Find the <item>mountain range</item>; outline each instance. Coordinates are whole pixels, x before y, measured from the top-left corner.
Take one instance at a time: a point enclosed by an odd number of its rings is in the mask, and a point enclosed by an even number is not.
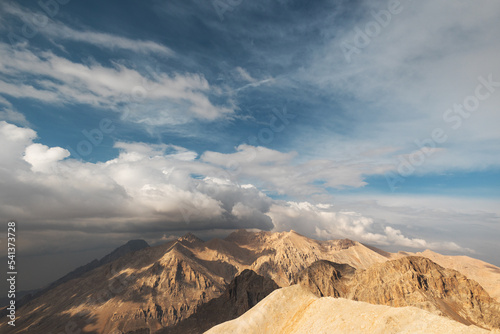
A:
[[[347,239],[322,241],[311,239],[294,232],[253,232],[239,230],[222,239],[204,241],[189,233],[177,239],[155,247],[148,247],[144,244],[136,250],[128,251],[87,271],[79,273],[36,296],[19,308],[15,330],[0,323],[0,333],[56,333],[81,330],[81,333],[139,334],[144,333],[202,333],[214,326],[213,330],[247,317],[248,312],[261,312],[272,314],[272,308],[280,306],[267,298],[287,304],[288,291],[300,290],[297,296],[325,310],[341,303],[347,308],[366,308],[371,312],[393,312],[399,326],[408,325],[410,320],[398,323],[410,306],[409,319],[444,319],[445,323],[481,331],[499,328],[499,297],[500,268],[469,257],[444,256],[430,251],[419,253],[390,253]],[[252,317],[252,326],[265,325],[265,319]],[[303,333],[292,328],[281,333]],[[271,305],[268,312],[263,305]]]

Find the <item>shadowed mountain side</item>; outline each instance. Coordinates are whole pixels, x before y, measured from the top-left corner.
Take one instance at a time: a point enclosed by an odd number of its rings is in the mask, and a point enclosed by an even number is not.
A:
[[[156,333],[161,334],[199,334],[203,333],[212,327],[223,322],[234,319],[243,314],[272,292],[279,288],[275,282],[268,278],[261,276],[250,270],[244,270],[241,274],[236,277],[228,286],[226,290],[220,297],[213,299],[207,303],[200,306],[196,312],[188,318],[180,322],[176,326],[164,328]]]
[[[226,322],[212,328],[205,334],[225,334],[229,333],[248,334],[291,334],[314,333],[342,334],[349,333],[377,334],[396,333],[429,334],[485,334],[490,332],[473,326],[466,326],[457,322],[414,307],[393,307],[371,304],[338,298],[327,297],[319,298],[300,285],[277,289],[251,309],[237,319]]]
[[[125,244],[117,248],[99,260],[95,259],[89,263],[79,267],[55,281],[51,283],[45,288],[39,289],[32,293],[27,293],[17,301],[17,308],[18,308],[26,304],[30,301],[41,296],[47,292],[62,284],[67,282],[73,279],[78,278],[91,271],[103,265],[114,261],[127,254],[149,247],[148,243],[143,240],[130,240]],[[4,316],[6,314],[6,310],[0,311],[0,316]]]
[[[471,324],[490,329],[500,329],[500,304],[490,297],[484,289],[476,282],[467,278],[455,270],[446,269],[423,257],[408,256],[400,259],[377,264],[365,270],[356,270],[325,261],[314,264],[300,275],[299,284],[303,285],[319,296],[327,296],[338,297],[375,304],[399,307],[406,306],[414,306],[434,313],[439,315],[443,315],[467,325]]]

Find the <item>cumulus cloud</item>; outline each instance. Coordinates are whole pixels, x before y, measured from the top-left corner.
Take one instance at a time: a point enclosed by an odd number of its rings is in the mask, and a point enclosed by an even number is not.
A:
[[[41,144],[36,143],[26,147],[24,155],[24,160],[31,164],[33,172],[50,172],[52,168],[58,161],[62,160],[70,155],[70,152],[62,148],[58,147],[54,147],[50,148],[46,146]]]
[[[243,188],[236,182],[209,176],[218,174],[217,168],[196,160],[196,153],[174,145],[149,145],[142,143],[116,143],[120,153],[118,157],[101,163],[90,163],[67,159],[69,151],[58,147],[50,147],[34,142],[36,132],[1,121],[0,126],[1,144],[9,149],[2,150],[1,173],[4,181],[0,209],[3,219],[17,218],[29,229],[85,231],[91,233],[98,231],[120,232],[213,229],[249,228],[272,229],[273,225],[266,213],[272,200],[255,188]]]
[[[201,160],[195,152],[173,145],[117,142],[115,146],[121,151],[116,158],[97,163],[83,162],[68,158],[70,152],[59,147],[51,147],[35,142],[36,134],[33,130],[0,121],[0,145],[7,148],[0,154],[0,176],[3,181],[0,196],[0,220],[17,219],[26,231],[66,231],[63,233],[111,234],[115,239],[118,234],[132,234],[161,235],[189,230],[195,231],[228,230],[242,228],[280,231],[294,229],[310,237],[331,238],[347,238],[378,245],[400,245],[406,247],[444,249],[459,251],[465,250],[454,243],[436,244],[405,236],[400,229],[378,223],[371,218],[356,212],[341,211],[330,204],[314,204],[310,202],[286,202],[273,199],[260,190],[258,185],[242,182],[250,175],[258,182],[258,175],[247,172],[233,175],[213,162],[221,163],[228,156],[208,151]],[[263,180],[270,177],[261,166],[280,166],[286,168],[294,154],[263,150],[253,158],[263,171]],[[260,151],[255,147],[246,147],[232,155],[243,170],[256,168],[248,150]],[[286,187],[278,182],[291,183],[289,178],[273,181],[276,187]],[[38,243],[27,244],[25,250],[33,249]],[[303,187],[301,183],[295,183],[294,187]]]

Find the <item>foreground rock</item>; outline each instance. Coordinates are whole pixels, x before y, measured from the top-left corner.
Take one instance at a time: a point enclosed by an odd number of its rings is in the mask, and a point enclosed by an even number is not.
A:
[[[276,290],[253,308],[237,319],[223,323],[209,330],[206,334],[224,334],[228,333],[255,334],[282,334],[327,333],[331,334],[340,333],[359,333],[382,334],[388,333],[455,334],[472,334],[489,333],[489,331],[473,326],[468,326],[414,307],[393,307],[371,304],[338,298],[326,297],[320,298],[313,294],[304,287],[298,285]]]

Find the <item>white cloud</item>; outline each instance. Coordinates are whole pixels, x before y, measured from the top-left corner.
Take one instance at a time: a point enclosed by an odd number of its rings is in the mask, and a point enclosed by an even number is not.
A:
[[[0,81],[0,93],[17,98],[29,98],[48,103],[65,104],[83,104],[110,109],[123,113],[124,118],[133,122],[159,126],[165,124],[175,124],[184,123],[197,119],[210,121],[230,115],[233,111],[233,105],[214,105],[208,97],[213,93],[213,88],[201,74],[178,74],[155,73],[148,77],[135,70],[117,64],[113,67],[106,67],[97,63],[86,65],[73,62],[49,52],[34,53],[26,49],[17,50],[11,48],[6,44],[0,42],[0,57],[3,61],[0,70],[6,77]]]
[[[236,67],[236,70],[238,74],[242,79],[251,83],[253,83],[256,81],[246,70],[241,67]]]
[[[293,229],[306,235],[311,235],[323,239],[330,239],[347,238],[373,245],[386,246],[390,245],[418,249],[429,249],[472,253],[471,249],[461,247],[453,242],[429,242],[420,238],[410,238],[404,235],[401,230],[388,226],[384,226],[375,223],[373,219],[356,212],[339,211],[324,205],[316,205],[306,202],[287,202],[286,205],[280,204],[273,205],[269,214],[272,218],[275,225],[275,229],[279,231]]]
[[[62,160],[70,155],[70,152],[62,148],[58,147],[54,147],[50,148],[46,146],[41,144],[36,143],[26,147],[24,155],[24,160],[31,164],[33,172],[42,172],[47,173],[51,171],[53,167],[58,161]]]
[[[12,105],[9,101],[4,98],[5,97],[0,96],[0,104],[2,104],[7,107],[12,107]]]
[[[328,203],[314,204],[310,202],[285,202],[271,199],[260,190],[258,186],[239,183],[250,173],[232,175],[212,162],[227,157],[212,151],[203,156],[211,162],[198,159],[196,153],[177,146],[161,144],[153,145],[142,143],[116,143],[121,152],[118,157],[104,162],[92,163],[68,159],[69,152],[59,147],[50,147],[33,142],[37,135],[33,130],[16,126],[5,122],[0,122],[0,145],[7,148],[0,155],[0,175],[3,182],[0,198],[0,219],[6,220],[14,218],[21,222],[27,231],[42,230],[47,231],[55,229],[72,233],[147,234],[172,231],[248,228],[283,230],[294,229],[311,237],[348,238],[364,242],[382,245],[397,245],[419,248],[439,248],[434,244],[418,238],[409,238],[399,229],[377,223],[372,219],[354,211],[340,211]],[[286,168],[294,155],[270,150],[263,150],[253,158],[260,164]],[[256,167],[248,160],[248,150],[258,148],[246,147],[233,154],[243,170]],[[442,245],[445,249],[464,250],[458,246],[450,243]],[[28,241],[25,248],[34,252],[35,242],[32,247]],[[304,187],[304,184],[294,183],[289,187]],[[286,188],[277,179],[273,180],[279,187]],[[262,178],[274,178],[264,172]],[[281,182],[290,183],[290,179],[284,178]],[[257,180],[258,174],[250,174]]]
[[[146,54],[155,53],[161,54],[167,56],[172,56],[176,54],[168,47],[152,41],[134,40],[111,34],[91,31],[77,31],[59,23],[57,24],[49,24],[43,32],[49,36],[57,39],[70,40],[92,44],[102,48],[113,49],[118,49],[129,50],[138,53]]]
[[[26,119],[24,115],[16,111],[9,107],[4,108],[0,106],[0,119],[3,120],[13,123],[21,125],[29,125],[29,123]],[[1,99],[1,95],[0,98],[0,103],[2,102]]]

